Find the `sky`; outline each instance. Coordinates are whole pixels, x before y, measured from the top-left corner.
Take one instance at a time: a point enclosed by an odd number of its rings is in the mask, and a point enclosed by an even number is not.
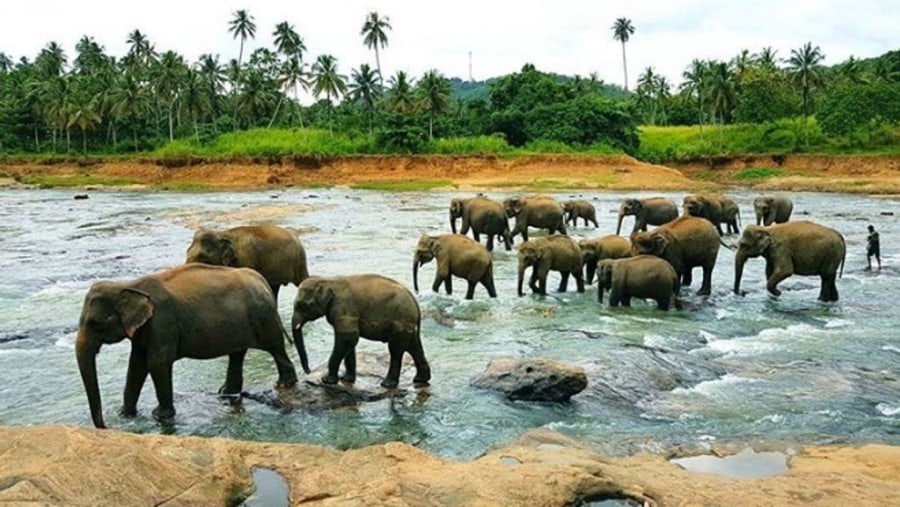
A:
[[[389,43],[380,56],[386,78],[401,69],[416,77],[433,68],[450,77],[469,78],[470,51],[473,79],[480,80],[517,71],[528,62],[543,71],[586,76],[595,71],[604,82],[623,84],[622,45],[613,39],[611,27],[617,17],[629,18],[636,29],[626,47],[630,85],[649,66],[676,84],[692,59],[729,59],[745,48],[754,53],[769,45],[783,58],[808,41],[820,47],[830,65],[851,57],[872,57],[900,47],[900,0],[636,0],[621,3],[601,0],[506,1],[338,0],[312,2],[305,0],[161,0],[136,2],[100,0],[18,0],[0,16],[0,51],[17,59],[21,56],[32,58],[51,40],[59,42],[72,58],[75,43],[84,34],[93,36],[111,55],[120,56],[127,50],[126,37],[135,28],[148,35],[159,53],[172,48],[194,62],[203,53],[219,54],[223,63],[237,56],[239,44],[226,30],[235,10],[246,9],[257,24],[256,41],[248,41],[245,54],[262,45],[272,47],[272,32],[277,22],[288,21],[306,41],[308,62],[324,52],[337,57],[339,72],[348,75],[363,62],[375,66],[374,54],[363,45],[360,29],[369,11],[390,19]]]

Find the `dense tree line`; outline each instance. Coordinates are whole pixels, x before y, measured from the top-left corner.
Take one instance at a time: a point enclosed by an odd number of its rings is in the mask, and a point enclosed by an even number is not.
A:
[[[218,55],[204,54],[192,63],[174,51],[158,51],[149,36],[136,29],[127,35],[128,51],[120,57],[109,55],[91,36],[80,38],[71,57],[56,42],[50,42],[32,60],[24,56],[15,61],[0,51],[0,153],[132,152],[151,149],[179,137],[203,143],[223,132],[253,128],[282,127],[311,127],[373,137],[384,151],[416,152],[434,137],[498,135],[513,147],[546,140],[580,148],[600,144],[634,153],[638,145],[637,125],[761,123],[787,117],[818,115],[823,130],[838,134],[900,122],[898,108],[878,106],[897,99],[900,76],[900,50],[869,60],[852,59],[831,67],[823,66],[824,55],[818,47],[807,43],[782,61],[770,47],[752,55],[747,49],[728,62],[694,60],[685,71],[678,89],[651,67],[640,73],[634,92],[600,81],[596,75],[568,77],[546,73],[526,64],[520,72],[478,83],[450,80],[435,69],[414,77],[401,70],[385,79],[381,73],[381,52],[389,46],[390,18],[369,12],[359,32],[363,44],[374,51],[375,67],[363,62],[347,74],[333,54],[309,56],[304,40],[286,20],[273,27],[271,47],[261,47],[245,55],[244,44],[259,33],[252,14],[239,9],[226,28],[240,44],[236,57],[223,62]],[[619,18],[612,27],[614,39],[621,42],[626,77],[625,44],[636,31],[629,19]],[[299,102],[301,91],[312,95],[316,101],[307,107]]]

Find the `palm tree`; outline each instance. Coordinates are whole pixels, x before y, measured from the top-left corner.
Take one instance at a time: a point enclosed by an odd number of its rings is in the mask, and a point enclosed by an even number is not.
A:
[[[382,78],[382,70],[380,64],[379,47],[384,48],[388,43],[388,39],[385,30],[391,30],[390,20],[387,16],[380,18],[377,12],[370,12],[360,32],[364,37],[364,43],[369,49],[374,49],[376,58],[376,65],[380,83],[383,83]]]
[[[417,88],[417,90],[423,109],[429,113],[429,139],[433,139],[433,124],[435,115],[443,113],[449,110],[451,87],[449,80],[436,70],[433,69],[425,73]]]
[[[726,114],[732,110],[735,104],[735,87],[734,78],[726,62],[710,62],[708,70],[708,102],[712,118],[719,117],[719,131],[721,136],[721,128],[725,121]]]
[[[148,97],[138,80],[131,73],[126,71],[118,77],[111,92],[111,114],[114,119],[126,120],[131,126],[135,151],[139,151],[137,128],[139,120],[149,109]]]
[[[770,46],[762,48],[761,52],[754,56],[758,66],[765,69],[774,70],[777,68],[777,50],[775,50]]]
[[[612,27],[614,39],[620,41],[622,45],[623,66],[624,74],[624,87],[627,92],[628,89],[627,64],[625,49],[625,45],[629,40],[635,29],[630,20],[626,18],[618,18]]]
[[[742,49],[740,53],[733,58],[730,63],[733,69],[738,86],[742,81],[753,63],[753,59],[748,49]]]
[[[368,64],[361,64],[360,69],[351,71],[351,83],[348,88],[350,97],[353,101],[361,103],[368,117],[369,123],[369,130],[372,131],[377,99],[378,100],[381,94],[381,89],[378,83],[379,79],[377,72],[372,70]]]
[[[210,108],[209,98],[205,91],[206,84],[200,70],[199,71],[190,68],[186,70],[183,82],[182,101],[182,107],[191,119],[196,141],[200,143],[200,138],[198,126],[198,118],[202,117],[206,111]]]
[[[687,70],[682,73],[683,82],[680,86],[681,91],[696,100],[698,111],[698,119],[701,135],[703,131],[703,108],[705,96],[705,91],[707,68],[706,63],[695,58],[691,63]]]
[[[323,92],[326,96],[329,110],[333,114],[333,106],[332,97],[337,98],[347,92],[346,77],[338,73],[337,66],[337,60],[331,55],[325,54],[319,56],[312,68],[313,78],[313,93],[317,99]],[[332,126],[329,122],[329,130],[332,131]]]
[[[285,21],[277,24],[273,34],[276,50],[289,58],[296,56],[302,60],[302,56],[306,49],[303,39],[299,35],[287,21]]]
[[[812,47],[811,42],[807,42],[800,48],[791,51],[791,56],[788,60],[788,67],[793,77],[793,81],[800,88],[802,96],[804,131],[805,144],[808,144],[807,120],[809,113],[811,91],[814,86],[821,86],[823,71],[820,64],[825,58],[818,46]]]
[[[306,64],[302,62],[299,56],[291,56],[283,65],[281,69],[280,79],[283,87],[293,91],[294,101],[293,107],[296,112],[300,127],[303,127],[302,115],[300,113],[302,107],[299,102],[298,94],[298,90],[301,86],[305,90],[309,90],[309,75]]]
[[[83,153],[87,152],[87,140],[86,135],[87,131],[100,122],[101,118],[98,110],[99,100],[99,96],[91,94],[87,77],[80,77],[73,80],[73,91],[68,106],[67,117],[68,115],[67,128],[77,125],[82,135],[82,141]]]
[[[165,103],[167,111],[169,140],[174,140],[174,116],[177,103],[181,97],[183,77],[185,76],[187,69],[182,57],[173,51],[170,50],[165,52],[162,56],[156,69],[155,76],[155,88],[156,92]]]
[[[6,53],[0,51],[0,72],[6,73],[13,68],[13,62]]]
[[[224,92],[227,79],[224,68],[219,64],[218,55],[214,56],[209,54],[205,54],[200,56],[198,64],[199,66],[198,71],[203,85],[205,97],[204,101],[207,103],[208,107],[207,111],[212,122],[214,132],[217,132],[216,119],[221,112],[220,101],[220,97]]]
[[[256,31],[256,26],[254,22],[254,17],[248,14],[246,10],[241,9],[233,13],[233,18],[229,23],[229,32],[233,34],[233,38],[240,38],[240,47],[238,60],[238,67],[242,62],[242,58],[244,43],[247,38],[254,39]]]
[[[398,71],[394,76],[389,79],[388,105],[393,110],[402,113],[407,113],[412,112],[415,108],[415,100],[413,92],[413,83],[408,77],[407,73],[403,71]]]

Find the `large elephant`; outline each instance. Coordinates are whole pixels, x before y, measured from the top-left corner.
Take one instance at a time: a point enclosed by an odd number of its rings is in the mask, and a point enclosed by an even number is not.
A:
[[[595,228],[599,226],[596,219],[596,210],[592,203],[586,200],[569,200],[561,202],[565,215],[565,224],[571,223],[573,227],[577,227],[577,218],[583,218],[585,226],[588,226],[589,222],[593,223]]]
[[[746,228],[739,242],[735,260],[735,272],[734,293],[740,294],[740,286],[744,265],[748,258],[762,256],[766,261],[767,290],[776,297],[782,293],[777,287],[780,282],[794,274],[811,276],[818,275],[821,279],[821,286],[818,299],[827,302],[838,301],[839,297],[836,285],[839,267],[842,274],[846,251],[845,241],[842,235],[835,230],[809,221],[799,221],[773,225],[768,227],[752,225]]]
[[[582,271],[581,251],[578,244],[572,239],[567,236],[547,236],[527,241],[520,246],[518,252],[518,279],[517,292],[519,296],[523,296],[523,281],[526,268],[532,268],[529,286],[534,293],[546,295],[546,283],[548,274],[551,270],[561,272],[561,280],[558,291],[565,292],[570,274],[575,278],[578,292],[584,292],[584,283]]]
[[[598,274],[598,302],[603,302],[603,293],[606,288],[610,291],[609,298],[610,306],[622,305],[628,307],[632,297],[655,300],[659,309],[668,310],[671,304],[680,309],[680,304],[677,298],[677,291],[679,286],[678,277],[673,267],[666,261],[658,257],[647,255],[642,255],[628,258],[602,260],[597,264]]]
[[[629,239],[616,235],[607,235],[602,237],[580,240],[578,244],[581,251],[582,259],[582,263],[585,269],[585,282],[589,284],[593,282],[594,276],[598,261],[605,259],[615,259],[629,257],[631,256],[631,245]]]
[[[616,235],[621,234],[621,227],[624,216],[629,215],[635,216],[635,223],[631,234],[641,231],[646,231],[648,225],[660,226],[673,220],[678,217],[678,211],[676,203],[669,199],[661,197],[652,197],[654,198],[638,199],[630,198],[623,201],[619,207]]]
[[[497,236],[503,240],[506,250],[510,251],[512,244],[506,211],[501,203],[494,201],[481,195],[471,198],[455,198],[451,200],[449,215],[452,233],[457,233],[456,224],[457,217],[462,219],[460,233],[466,235],[471,227],[475,241],[480,241],[480,234],[487,234],[487,250],[492,252],[494,245],[494,237]]]
[[[241,226],[222,231],[203,229],[196,231],[186,255],[186,263],[196,262],[215,265],[250,268],[259,272],[268,282],[277,301],[280,286],[291,283],[298,285],[309,276],[305,251],[296,231],[273,225],[260,226]]]
[[[387,343],[390,356],[390,365],[386,376],[381,385],[386,388],[394,388],[398,385],[403,355],[408,352],[412,356],[416,369],[414,383],[418,386],[427,385],[431,377],[430,367],[424,353],[421,338],[421,312],[415,297],[402,285],[395,280],[374,274],[328,277],[311,277],[301,283],[296,296],[292,322],[293,334],[303,370],[309,372],[308,360],[303,341],[302,326],[306,323],[324,316],[334,329],[334,346],[328,361],[328,373],[321,379],[324,384],[337,384],[339,366],[343,361],[346,371],[340,379],[351,384],[356,378],[355,348],[360,337]]]
[[[763,225],[768,226],[774,224],[789,222],[793,209],[793,202],[788,198],[784,196],[762,196],[754,199],[753,203],[756,216],[756,225]]]
[[[653,255],[663,258],[671,264],[680,278],[680,285],[690,286],[692,279],[692,268],[701,267],[703,271],[703,280],[698,295],[709,295],[711,291],[711,280],[721,240],[712,224],[706,219],[683,215],[649,232],[637,233],[631,237],[633,255]]]
[[[433,259],[437,259],[437,267],[436,276],[432,287],[434,291],[438,292],[440,285],[444,283],[447,294],[452,294],[452,275],[465,279],[468,283],[466,299],[473,299],[475,288],[478,283],[482,283],[491,298],[496,297],[493,275],[493,268],[491,255],[484,246],[469,237],[459,234],[446,234],[437,236],[422,235],[418,243],[414,254],[413,265],[413,274],[414,288],[418,292],[418,268]]]
[[[539,195],[508,199],[504,200],[503,205],[509,217],[515,217],[515,225],[511,233],[511,237],[521,234],[524,241],[528,241],[528,227],[548,229],[548,235],[556,231],[563,235],[567,234],[564,219],[564,211],[561,205],[552,197]]]
[[[739,207],[736,202],[721,194],[693,194],[686,196],[683,200],[683,207],[684,213],[692,216],[704,218],[714,225],[716,230],[720,236],[724,234],[720,224],[725,223],[727,226],[727,233],[732,234],[736,234],[740,232],[739,226],[740,216]]]
[[[129,337],[132,345],[126,376],[122,416],[134,416],[137,412],[137,402],[148,373],[155,385],[158,407],[152,412],[159,420],[174,417],[172,374],[173,363],[180,358],[207,359],[229,355],[226,379],[221,391],[226,394],[239,394],[243,388],[242,365],[248,347],[261,349],[273,355],[278,372],[278,386],[289,387],[297,383],[296,372],[284,349],[285,335],[273,296],[264,278],[256,271],[198,264],[188,264],[126,282],[103,281],[92,284],[85,298],[76,339],[76,356],[87,396],[93,423],[98,428],[105,428],[96,368],[96,355],[103,344],[112,344]]]

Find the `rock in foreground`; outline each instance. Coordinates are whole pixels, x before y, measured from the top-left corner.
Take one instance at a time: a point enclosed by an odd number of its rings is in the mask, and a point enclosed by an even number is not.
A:
[[[501,391],[511,400],[541,401],[558,402],[567,401],[574,395],[584,390],[587,385],[587,378],[583,368],[570,366],[546,359],[497,358],[491,361],[482,375],[472,381],[473,386]]]

